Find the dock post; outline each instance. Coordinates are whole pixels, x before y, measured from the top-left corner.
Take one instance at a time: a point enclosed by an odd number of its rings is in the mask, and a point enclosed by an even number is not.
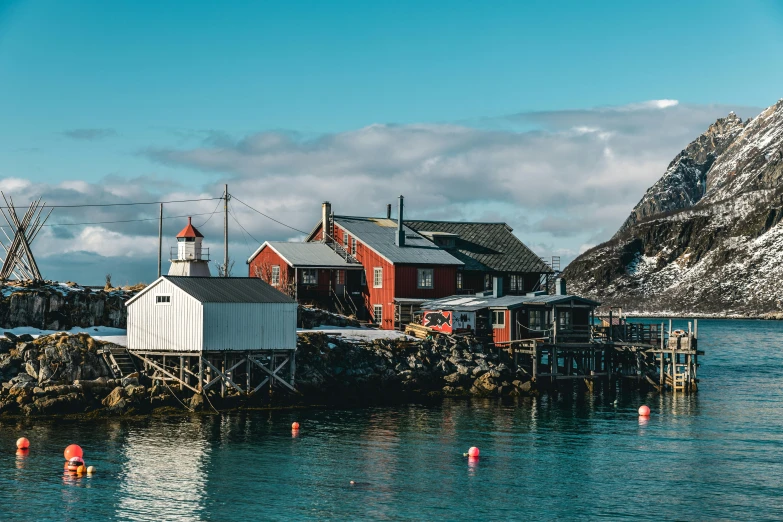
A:
[[[226,386],[225,380],[226,364],[226,359],[227,355],[224,351],[222,364],[220,372],[221,372],[221,398],[225,398]]]
[[[185,391],[182,382],[184,382],[184,356],[180,356],[179,359],[179,380],[181,381],[180,386],[181,391]]]
[[[249,395],[251,394],[251,376],[252,366],[250,357],[251,357],[250,351],[246,355],[246,394]]]
[[[204,371],[203,356],[199,354],[199,363],[198,376],[199,378],[198,389],[200,393],[203,393],[203,377]]]

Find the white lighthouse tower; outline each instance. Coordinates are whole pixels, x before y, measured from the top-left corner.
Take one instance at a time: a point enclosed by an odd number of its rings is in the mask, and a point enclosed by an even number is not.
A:
[[[177,276],[195,276],[210,277],[209,260],[208,249],[202,249],[203,236],[192,224],[191,218],[189,216],[187,225],[177,236],[177,253],[176,258],[173,258],[173,250],[170,269],[168,275]]]

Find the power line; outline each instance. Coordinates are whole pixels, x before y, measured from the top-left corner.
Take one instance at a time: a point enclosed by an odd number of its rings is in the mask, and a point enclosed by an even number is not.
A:
[[[230,196],[234,199],[259,214],[283,226],[306,235],[309,235],[309,232],[303,231],[291,226],[284,223],[252,207],[238,198],[232,195]]]
[[[195,199],[174,200],[164,201],[142,202],[115,203],[89,204],[61,205],[44,205],[49,208],[74,208],[97,207],[127,206],[148,205],[154,205],[176,203],[194,202],[205,201],[210,201],[223,198],[201,198]],[[9,207],[1,207],[5,209]]]
[[[240,228],[252,239],[258,243],[262,243],[254,237],[245,228],[238,220],[232,211],[229,208],[229,213]]]
[[[217,211],[220,205],[223,198],[218,198],[218,202],[215,208],[207,220],[198,227],[196,228],[201,228],[205,226],[211,218]]]
[[[135,222],[158,221],[158,217],[153,218],[147,218],[127,220],[106,221],[96,222],[66,223],[46,224],[42,226],[48,227],[69,226],[79,226],[90,225],[107,224],[128,223]],[[196,216],[208,215],[210,213],[199,213],[197,214],[191,214],[165,217],[162,219],[172,219]],[[0,228],[11,228],[7,226],[0,226]]]

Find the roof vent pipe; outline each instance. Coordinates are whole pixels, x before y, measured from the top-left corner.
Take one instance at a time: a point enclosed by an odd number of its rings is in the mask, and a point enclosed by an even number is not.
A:
[[[331,236],[330,223],[332,211],[331,209],[331,205],[329,201],[324,201],[322,205],[322,242],[327,243],[331,242]]]
[[[391,219],[391,209],[392,205],[391,204],[387,204],[386,209],[386,219]]]
[[[395,239],[396,246],[401,247],[405,246],[405,232],[403,226],[403,214],[404,198],[401,194],[399,197],[398,211],[397,228]]]

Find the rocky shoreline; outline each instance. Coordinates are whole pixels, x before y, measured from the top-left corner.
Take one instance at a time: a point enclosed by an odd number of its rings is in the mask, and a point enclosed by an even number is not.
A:
[[[115,380],[99,351],[109,345],[86,334],[71,335],[60,333],[34,338],[28,335],[16,336],[6,332],[6,338],[0,338],[0,416],[83,415],[127,415],[179,410],[184,412],[219,411],[244,407],[277,407],[334,404],[372,404],[453,397],[488,397],[517,396],[537,393],[533,383],[522,371],[514,372],[501,356],[473,338],[442,337],[432,340],[379,339],[371,342],[350,340],[320,333],[299,335],[297,357],[297,393],[293,394],[278,388],[249,397],[233,393],[224,398],[212,389],[206,396],[187,394],[161,383],[153,383],[145,374],[135,374]]]

